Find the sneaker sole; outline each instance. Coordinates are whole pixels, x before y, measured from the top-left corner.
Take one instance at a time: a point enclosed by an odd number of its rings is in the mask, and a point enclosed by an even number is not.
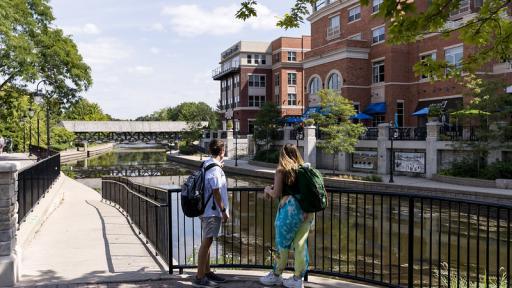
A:
[[[216,288],[220,287],[220,285],[214,286],[209,286],[198,284],[192,283],[193,288],[194,287],[211,288]]]
[[[259,281],[260,284],[268,286],[282,286],[282,282],[278,283],[265,283],[261,281]]]

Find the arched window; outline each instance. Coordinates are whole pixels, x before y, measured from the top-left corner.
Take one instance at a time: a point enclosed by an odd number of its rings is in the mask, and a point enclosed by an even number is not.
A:
[[[341,84],[341,80],[339,74],[335,73],[333,73],[329,76],[328,81],[328,89],[331,89],[336,91],[340,90]]]
[[[319,91],[321,86],[320,79],[318,77],[314,77],[310,82],[309,87],[309,93],[311,94],[315,94]]]

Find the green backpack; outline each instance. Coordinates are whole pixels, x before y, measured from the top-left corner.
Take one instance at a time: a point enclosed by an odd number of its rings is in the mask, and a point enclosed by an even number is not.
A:
[[[296,180],[297,194],[293,195],[298,202],[304,212],[311,213],[322,211],[327,207],[327,196],[322,175],[319,171],[313,168],[308,163],[300,166],[297,172]]]

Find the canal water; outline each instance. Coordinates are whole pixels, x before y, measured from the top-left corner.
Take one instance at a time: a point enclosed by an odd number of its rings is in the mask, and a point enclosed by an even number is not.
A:
[[[417,199],[413,202],[414,214],[410,215],[411,203],[407,197],[393,197],[337,191],[329,194],[329,207],[323,212],[318,214],[309,239],[310,253],[310,268],[314,270],[360,277],[395,285],[406,285],[408,280],[408,258],[410,239],[413,244],[413,265],[415,286],[476,287],[476,281],[480,282],[480,286],[501,287],[506,280],[507,256],[510,251],[510,210],[440,201],[434,201]],[[278,203],[265,200],[260,192],[249,189],[270,184],[269,180],[227,174],[229,186],[241,189],[230,194],[231,219],[223,228],[223,236],[215,242],[211,254],[213,262],[218,264],[271,265],[273,255],[271,248],[275,233],[272,222],[278,208]],[[156,149],[117,149],[96,158],[65,166],[63,170],[71,176],[96,189],[101,187],[101,176],[126,176],[136,182],[163,188],[178,188],[191,172],[191,168],[175,163],[167,162],[165,151]],[[179,193],[173,193],[173,258],[181,265],[192,265],[197,263],[196,255],[201,239],[200,220],[185,217],[181,212]],[[412,218],[414,222],[412,230],[414,237],[410,238],[409,222]],[[458,274],[461,280],[455,280]]]

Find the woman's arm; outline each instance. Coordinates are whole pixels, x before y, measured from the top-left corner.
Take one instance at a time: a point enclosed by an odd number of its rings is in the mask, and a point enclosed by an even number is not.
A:
[[[276,198],[281,196],[283,187],[283,173],[278,169],[275,174],[273,188],[269,186],[266,187],[265,192],[273,198]]]

